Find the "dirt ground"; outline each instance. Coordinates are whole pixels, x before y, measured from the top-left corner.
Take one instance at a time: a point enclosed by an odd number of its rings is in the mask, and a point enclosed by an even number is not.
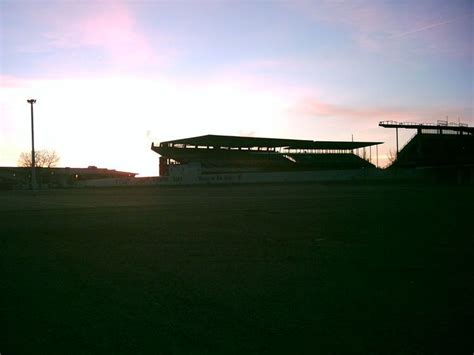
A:
[[[474,188],[454,186],[368,186],[297,184],[200,187],[78,189],[31,192],[27,191],[0,192],[0,323],[0,354],[276,354],[438,354],[472,353],[474,328],[474,257],[473,218]]]

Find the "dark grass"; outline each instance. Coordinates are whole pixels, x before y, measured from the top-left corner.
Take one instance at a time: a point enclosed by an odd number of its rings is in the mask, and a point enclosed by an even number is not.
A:
[[[108,353],[141,354],[317,353],[322,354],[452,354],[473,352],[474,289],[473,188],[452,186],[328,186],[306,185],[262,185],[215,187],[139,188],[43,191],[34,196],[29,192],[4,192],[0,193],[1,323],[0,354],[101,354]]]

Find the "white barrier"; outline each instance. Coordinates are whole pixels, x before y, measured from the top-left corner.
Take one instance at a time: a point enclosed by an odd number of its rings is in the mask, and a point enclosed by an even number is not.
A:
[[[173,174],[173,176],[163,177],[156,183],[159,185],[218,184],[263,183],[288,182],[338,182],[375,179],[382,178],[387,175],[377,169],[358,169],[356,170],[338,170],[316,171],[280,172],[258,172],[238,173],[216,174],[195,175],[185,174]]]
[[[77,181],[76,186],[79,187],[103,187],[126,186],[148,186],[157,185],[162,178],[158,177],[144,177],[142,178],[128,177],[126,178],[107,178],[97,179],[83,180]]]

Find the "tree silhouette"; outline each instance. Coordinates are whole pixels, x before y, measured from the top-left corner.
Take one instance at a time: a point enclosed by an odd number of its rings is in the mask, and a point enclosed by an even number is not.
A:
[[[365,160],[370,162],[369,155],[367,152],[366,148],[364,147],[362,151],[362,153],[361,158]]]
[[[395,150],[391,149],[390,149],[387,155],[387,159],[389,163],[388,164],[389,166],[393,164],[396,160],[397,158],[397,154]]]
[[[40,150],[35,152],[35,167],[47,168],[51,168],[57,166],[58,162],[59,162],[60,158],[56,151],[52,150]],[[18,166],[23,167],[31,167],[32,165],[31,156],[31,152],[21,152],[18,162]]]

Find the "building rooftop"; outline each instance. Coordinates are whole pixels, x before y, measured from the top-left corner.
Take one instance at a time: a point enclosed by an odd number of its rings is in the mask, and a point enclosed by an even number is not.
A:
[[[361,148],[380,144],[383,142],[364,142],[342,141],[321,141],[303,140],[291,139],[269,138],[233,136],[219,135],[204,135],[195,137],[166,141],[160,143],[159,147],[170,147],[185,148],[189,146],[194,147],[214,147],[237,148],[276,148],[299,149],[327,149],[348,150]]]
[[[423,123],[407,122],[387,121],[383,121],[379,122],[379,126],[386,128],[403,128],[407,129],[430,130],[436,130],[440,132],[440,133],[448,131],[461,133],[474,134],[474,127],[469,127],[467,124],[459,122],[450,122],[442,120],[438,120],[437,123]]]

